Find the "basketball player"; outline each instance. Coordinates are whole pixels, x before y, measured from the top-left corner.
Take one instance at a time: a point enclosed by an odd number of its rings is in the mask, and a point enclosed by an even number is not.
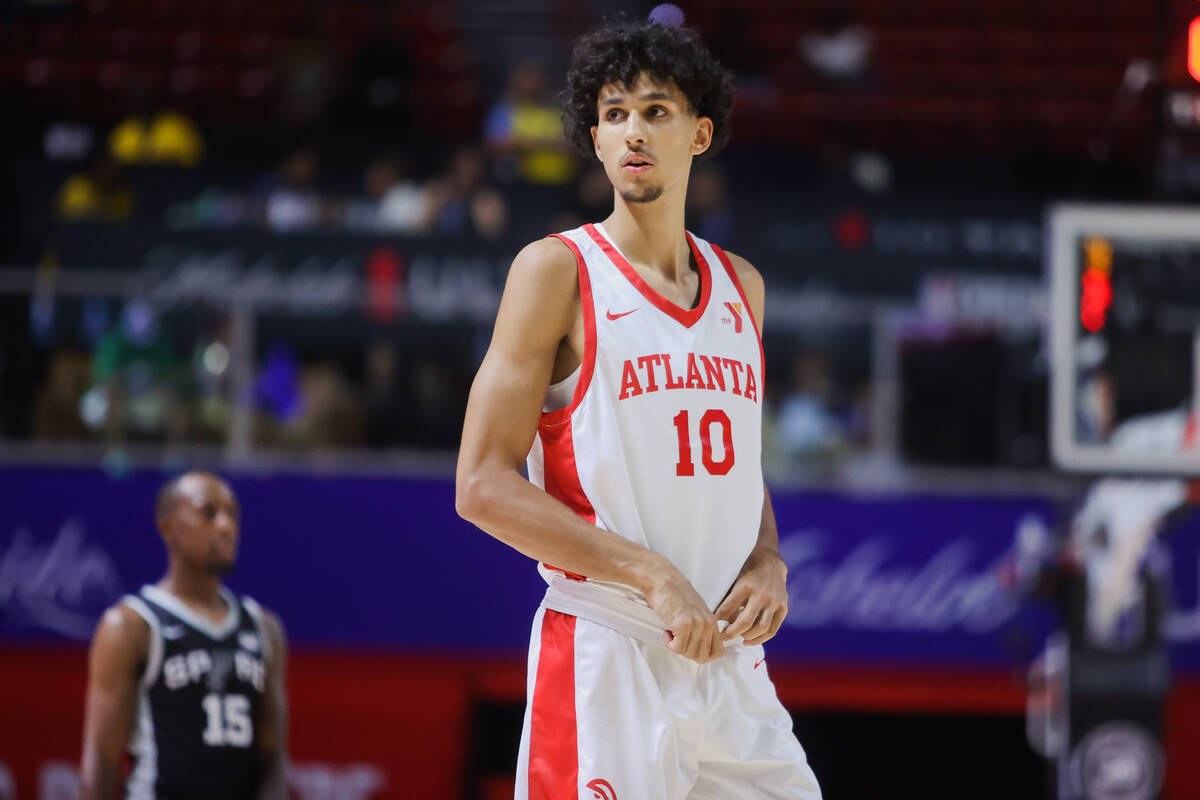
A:
[[[614,189],[614,211],[606,220],[535,242],[521,251],[512,264],[490,346],[471,389],[457,471],[457,509],[462,516],[538,562],[550,586],[535,619],[529,663],[527,707],[515,786],[517,798],[601,798],[611,800],[694,798],[820,798],[820,790],[766,672],[762,645],[777,633],[787,611],[786,568],[778,552],[776,526],[760,469],[763,356],[759,334],[764,302],[763,280],[749,262],[684,232],[684,203],[692,161],[721,147],[727,139],[733,80],[689,30],[654,24],[617,23],[582,37],[573,53],[564,118],[569,139],[603,164]]]
[[[169,565],[166,576],[105,612],[91,647],[82,762],[82,796],[87,800],[160,798],[207,800],[269,797],[285,799],[286,709],[284,686],[285,638],[278,618],[248,597],[236,598],[220,581],[234,565],[239,533],[239,508],[227,483],[209,473],[189,472],[165,485],[159,494],[156,511],[158,527],[166,545]],[[122,759],[128,753],[133,766],[121,792]]]

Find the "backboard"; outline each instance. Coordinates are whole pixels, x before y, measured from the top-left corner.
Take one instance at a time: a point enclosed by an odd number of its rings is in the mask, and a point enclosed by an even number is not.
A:
[[[1200,433],[1194,413],[1200,402],[1200,209],[1173,207],[1063,204],[1052,207],[1048,213],[1047,264],[1050,281],[1051,427],[1052,456],[1059,467],[1072,471],[1159,474],[1200,475]]]

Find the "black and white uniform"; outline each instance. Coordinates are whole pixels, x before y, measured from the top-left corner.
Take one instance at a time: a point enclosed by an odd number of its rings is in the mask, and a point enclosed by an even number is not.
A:
[[[149,654],[140,684],[135,723],[128,750],[135,765],[126,783],[127,800],[236,800],[255,797],[261,777],[257,742],[263,704],[269,641],[262,624],[262,610],[251,597],[238,598],[222,586],[221,593],[230,611],[220,623],[210,622],[160,587],[144,586],[136,596],[127,596],[122,601],[146,621],[151,629]]]

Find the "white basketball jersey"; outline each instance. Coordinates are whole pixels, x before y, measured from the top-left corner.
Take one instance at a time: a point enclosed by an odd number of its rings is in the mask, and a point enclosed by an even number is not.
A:
[[[764,362],[760,336],[742,288],[724,251],[687,234],[699,270],[700,300],[694,309],[683,309],[648,287],[597,223],[556,235],[576,254],[585,331],[585,353],[568,406],[543,413],[528,461],[529,479],[595,525],[618,534],[668,558],[688,578],[712,610],[723,599],[757,540],[764,494],[761,467],[761,416]],[[639,600],[636,591],[618,584],[596,584]]]

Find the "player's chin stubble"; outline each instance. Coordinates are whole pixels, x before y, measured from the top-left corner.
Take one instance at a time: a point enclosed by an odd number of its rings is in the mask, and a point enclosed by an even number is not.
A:
[[[639,190],[627,190],[620,193],[623,200],[629,203],[648,203],[657,200],[663,193],[663,188],[659,186],[644,187]]]
[[[226,576],[233,572],[235,568],[235,562],[227,560],[217,559],[213,559],[207,566],[207,570],[211,575],[218,576]]]

